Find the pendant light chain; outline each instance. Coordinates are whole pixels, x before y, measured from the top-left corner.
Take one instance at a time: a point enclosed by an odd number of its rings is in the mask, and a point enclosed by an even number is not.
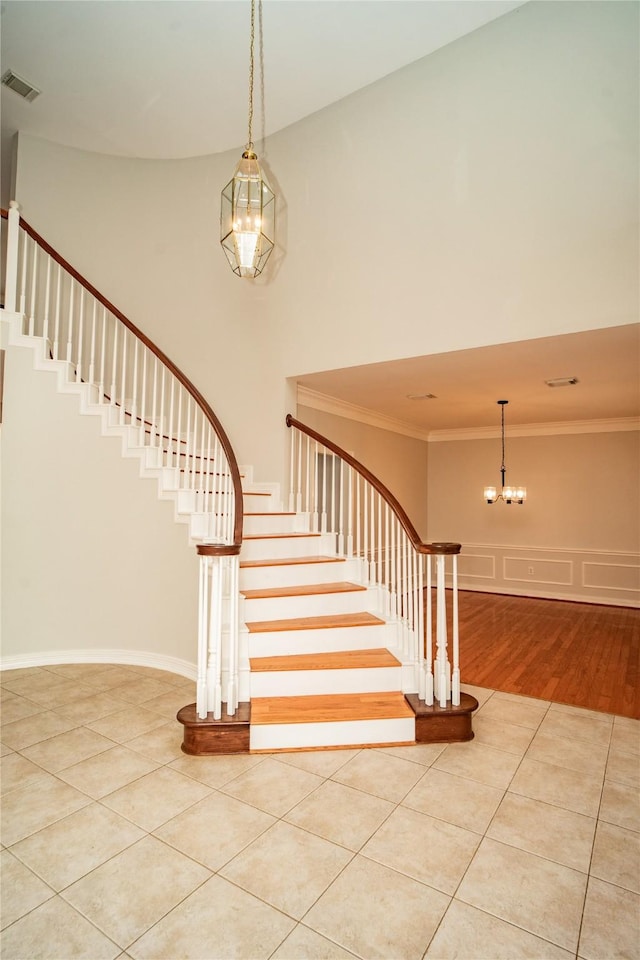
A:
[[[250,38],[250,59],[249,82],[249,100],[248,123],[248,134],[247,151],[253,152],[252,130],[254,105],[253,104],[254,78],[254,50],[255,28],[255,0],[251,0],[251,15]]]
[[[503,475],[503,486],[504,484],[504,474],[506,470],[505,465],[505,423],[504,406],[504,402],[501,406],[501,415],[502,425],[501,429],[502,441],[502,456],[501,471]]]

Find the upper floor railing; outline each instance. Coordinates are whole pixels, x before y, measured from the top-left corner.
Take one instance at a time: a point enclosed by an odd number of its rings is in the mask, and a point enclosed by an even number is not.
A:
[[[348,453],[326,438],[289,415],[285,420],[292,431],[290,463],[290,509],[309,514],[310,530],[334,535],[337,554],[360,561],[361,579],[377,590],[379,608],[399,629],[398,643],[403,663],[408,670],[403,681],[405,692],[415,692],[430,706],[436,700],[444,708],[449,700],[455,706],[460,705],[460,686],[457,577],[457,556],[462,548],[456,543],[424,543],[399,502],[380,480]],[[450,618],[447,611],[445,584],[447,556],[451,567],[452,601]],[[448,649],[448,635],[451,639],[451,660]],[[435,605],[431,595],[435,586]]]

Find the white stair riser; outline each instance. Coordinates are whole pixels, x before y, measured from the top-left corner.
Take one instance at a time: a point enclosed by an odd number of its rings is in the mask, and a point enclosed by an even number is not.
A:
[[[307,528],[303,524],[303,519],[293,514],[284,514],[272,512],[266,512],[259,515],[251,515],[251,510],[260,510],[260,505],[253,505],[244,513],[243,524],[243,536],[254,534],[265,534],[292,531],[303,531]]]
[[[346,746],[365,744],[385,744],[415,742],[415,718],[409,717],[386,720],[361,720],[334,722],[283,724],[252,724],[250,731],[250,750],[300,749],[317,747]]]
[[[263,671],[251,671],[251,697],[281,697],[352,694],[382,692],[401,689],[401,667],[389,667],[319,670]]]
[[[297,630],[248,634],[249,657],[286,656],[296,654],[346,651],[385,647],[390,648],[394,646],[395,634],[394,628],[384,623],[379,625],[351,627],[321,628],[314,630]]]
[[[353,560],[336,560],[329,563],[310,563],[240,568],[240,589],[264,589],[281,586],[293,586],[318,583],[326,583],[348,581],[358,581],[358,562]]]
[[[241,552],[241,559],[248,560],[326,555],[333,548],[329,542],[332,538],[314,535],[288,536],[277,538],[244,539]]]
[[[256,621],[326,615],[331,614],[353,613],[366,610],[371,611],[375,609],[372,605],[372,600],[367,590],[356,590],[343,593],[321,594],[312,594],[303,596],[245,599],[243,604],[244,612],[243,616],[246,621]]]

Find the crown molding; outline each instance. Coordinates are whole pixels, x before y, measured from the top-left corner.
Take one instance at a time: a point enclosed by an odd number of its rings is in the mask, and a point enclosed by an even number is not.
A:
[[[460,428],[443,430],[420,429],[416,426],[318,392],[297,384],[297,403],[308,407],[399,434],[428,442],[493,439],[501,437],[501,427]],[[549,436],[592,433],[633,431],[640,430],[640,417],[540,423],[507,426],[504,433],[510,437]]]
[[[505,435],[511,437],[554,436],[559,435],[632,431],[640,430],[640,418],[636,417],[625,418],[539,423],[516,425],[505,427]],[[501,431],[499,427],[480,427],[443,430],[432,430],[428,436],[428,442],[441,442],[465,440],[493,439],[501,437]]]
[[[333,397],[322,394],[298,384],[297,389],[297,403],[308,407],[399,434],[424,441],[428,441],[430,432],[407,423]]]

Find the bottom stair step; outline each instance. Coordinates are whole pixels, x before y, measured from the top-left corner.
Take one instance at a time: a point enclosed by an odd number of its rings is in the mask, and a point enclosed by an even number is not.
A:
[[[415,716],[401,692],[393,691],[357,694],[256,698],[252,700],[251,711],[250,750],[311,749],[315,747],[415,743]]]

